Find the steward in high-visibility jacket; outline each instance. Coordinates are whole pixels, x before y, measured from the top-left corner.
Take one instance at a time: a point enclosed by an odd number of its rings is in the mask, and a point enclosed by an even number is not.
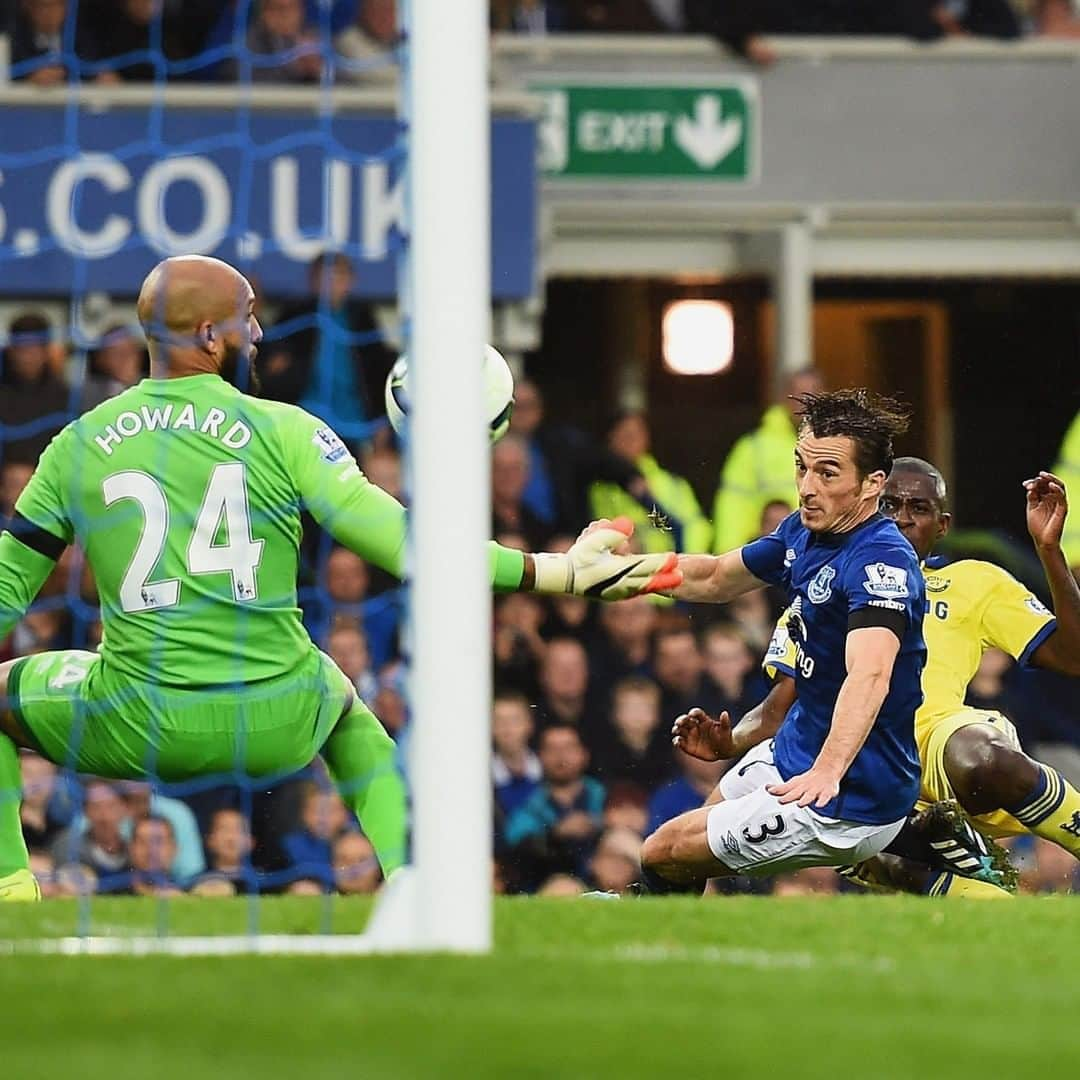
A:
[[[762,514],[769,502],[783,502],[793,509],[799,504],[793,462],[798,432],[789,410],[784,404],[776,404],[766,410],[758,427],[737,440],[723,465],[713,507],[713,552],[719,554],[738,548],[759,536]]]
[[[650,451],[650,435],[644,416],[635,412],[622,413],[610,430],[608,443],[611,450],[636,467],[644,477],[649,494],[641,501],[616,484],[596,482],[590,486],[590,506],[594,518],[613,518],[620,515],[628,516],[635,525],[635,535],[645,552],[675,551],[693,553],[709,552],[711,529],[688,480],[662,468]]]

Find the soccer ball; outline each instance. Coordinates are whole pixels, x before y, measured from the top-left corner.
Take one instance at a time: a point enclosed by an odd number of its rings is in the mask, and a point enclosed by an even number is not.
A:
[[[513,404],[514,380],[505,358],[491,345],[485,345],[483,361],[484,371],[485,410],[491,442],[495,442],[505,434],[509,427]],[[394,430],[400,435],[404,432],[410,407],[409,372],[407,355],[401,355],[388,375],[385,386],[385,403],[387,416]]]

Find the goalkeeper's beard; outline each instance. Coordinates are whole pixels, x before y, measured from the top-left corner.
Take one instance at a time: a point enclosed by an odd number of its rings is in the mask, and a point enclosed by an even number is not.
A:
[[[255,364],[256,351],[253,346],[234,346],[226,344],[220,371],[222,378],[242,391],[258,397],[262,388]],[[246,365],[240,364],[246,348]]]

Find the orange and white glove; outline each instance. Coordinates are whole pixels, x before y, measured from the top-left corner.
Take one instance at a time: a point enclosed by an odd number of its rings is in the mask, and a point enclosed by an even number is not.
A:
[[[628,518],[620,517],[611,521],[604,519],[589,524],[566,554],[535,553],[535,591],[539,593],[568,594],[610,601],[674,589],[683,581],[675,553],[633,555],[618,553],[633,533],[633,524]]]

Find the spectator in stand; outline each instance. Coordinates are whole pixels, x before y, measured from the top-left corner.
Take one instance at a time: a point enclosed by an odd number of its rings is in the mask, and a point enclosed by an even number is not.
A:
[[[689,624],[675,625],[659,630],[656,636],[654,650],[654,671],[662,690],[661,711],[663,717],[673,720],[707,698],[709,687],[704,671],[704,661],[695,636]]]
[[[614,604],[602,605],[599,610],[597,632],[589,645],[590,675],[596,697],[607,701],[615,684],[624,677],[631,675],[652,677],[653,637],[656,629],[658,609],[649,597],[642,596]]]
[[[22,71],[14,77],[26,80],[39,86],[51,86],[65,82],[69,77],[68,58],[64,57],[65,33],[69,10],[68,0],[20,0],[15,13],[11,46],[11,62],[13,66],[31,62],[39,64],[31,71]],[[74,51],[77,57],[85,57],[89,51],[85,31],[86,19],[79,19],[75,30]],[[71,5],[72,17],[76,19],[77,5]]]
[[[588,729],[595,726],[595,717],[588,691],[590,677],[587,653],[581,643],[571,638],[556,638],[549,642],[541,662],[539,674],[540,695],[536,710],[537,721],[541,728],[556,723],[574,726],[581,732],[584,739],[588,740]]]
[[[642,837],[629,829],[613,828],[605,831],[601,836],[588,866],[588,883],[593,890],[604,893],[621,894],[640,877],[640,852]]]
[[[382,403],[384,382],[395,357],[382,343],[372,307],[352,296],[356,281],[352,261],[343,253],[327,253],[314,259],[309,272],[310,297],[280,312],[279,324],[293,327],[286,337],[259,348],[265,358],[260,365],[263,397],[297,403],[330,424],[342,438],[356,446],[369,438],[367,423],[378,413],[371,403]],[[362,335],[363,339],[358,345],[352,342]]]
[[[83,817],[75,821],[55,840],[51,853],[57,866],[79,863],[89,867],[105,883],[128,870],[128,846],[122,828],[126,815],[126,807],[117,790],[109,782],[94,780],[87,785],[84,800]]]
[[[163,0],[121,0],[117,5],[88,5],[90,12],[79,12],[87,18],[81,19],[93,27],[94,39],[91,59],[98,62],[110,61],[107,67],[96,75],[94,81],[101,83],[152,82],[167,75],[166,68],[145,57],[126,61],[122,57],[159,49],[163,60],[176,60],[188,56],[190,43],[187,37],[188,15],[176,4],[168,11]]]
[[[529,748],[534,729],[530,705],[524,694],[509,689],[494,693],[492,716],[493,753],[492,760],[492,771],[495,799],[504,814],[509,816],[533,794],[542,779],[542,769],[539,757]]]
[[[762,511],[758,534],[759,538],[773,533],[793,511],[793,506],[782,500],[772,500],[766,504]]]
[[[347,829],[348,817],[343,801],[334,789],[308,781],[301,797],[300,827],[283,836],[281,845],[296,880],[317,881],[325,891],[333,888],[332,843]]]
[[[98,347],[87,355],[87,372],[82,389],[80,411],[85,412],[118,395],[148,375],[149,367],[148,354],[141,339],[126,325],[116,324],[106,330]]]
[[[492,29],[496,31],[543,35],[548,33],[566,31],[568,27],[566,12],[567,0],[490,0],[490,18]]]
[[[16,317],[9,326],[8,343],[0,364],[0,457],[35,462],[54,434],[62,428],[69,417],[69,389],[59,374],[61,358],[48,319],[37,313],[26,313]],[[36,429],[14,436],[2,429],[33,424]]]
[[[138,822],[149,817],[165,818],[170,823],[175,853],[175,861],[170,866],[170,871],[177,880],[186,883],[193,879],[205,869],[205,860],[200,832],[194,813],[183,801],[154,792],[150,784],[145,782],[123,781],[118,786],[124,800],[128,819],[124,827],[133,829]]]
[[[620,413],[609,428],[607,443],[610,451],[643,476],[649,491],[650,505],[645,506],[618,485],[601,481],[594,483],[589,491],[593,518],[629,517],[635,524],[635,540],[648,552],[674,551],[694,553],[709,552],[712,530],[688,481],[662,468],[651,452],[651,434],[646,418],[642,413],[633,410]]]
[[[634,782],[622,782],[611,785],[608,790],[603,819],[605,829],[618,828],[628,828],[643,838],[646,834],[648,798],[646,793]]]
[[[67,825],[50,808],[57,785],[57,766],[37,754],[24,751],[20,759],[22,783],[22,800],[20,809],[23,837],[30,852],[48,850]]]
[[[400,454],[391,447],[379,447],[365,454],[362,461],[362,469],[370,482],[400,501],[405,502],[405,495],[402,482],[402,464]]]
[[[337,69],[340,80],[361,84],[387,84],[396,82],[398,72],[394,52],[399,39],[396,0],[362,0],[354,23],[334,36],[333,47],[340,58]]]
[[[1067,492],[1080,494],[1080,412],[1078,412],[1066,432],[1058,453],[1058,459],[1052,471],[1064,482]],[[1073,513],[1066,520],[1062,542],[1062,547],[1075,576],[1080,580],[1080,514]]]
[[[322,637],[340,620],[360,625],[366,638],[372,667],[378,668],[395,656],[401,609],[395,595],[384,594],[385,600],[378,602],[369,600],[370,570],[367,563],[359,556],[344,547],[334,546],[328,555],[323,567],[323,595],[319,597],[323,608],[319,616],[320,632],[315,636]]]
[[[525,439],[529,453],[529,476],[522,499],[529,511],[555,532],[576,535],[590,520],[589,487],[595,481],[617,484],[642,501],[650,499],[647,484],[636,467],[617,456],[576,428],[550,426],[544,422],[544,403],[538,385],[527,377],[516,380],[510,431]]]
[[[657,16],[649,0],[493,0],[491,7],[492,29],[535,34],[569,31],[596,33],[658,32],[666,28]]]
[[[334,881],[337,891],[344,895],[362,895],[376,892],[382,880],[379,864],[370,841],[360,831],[345,832],[334,840],[332,851]]]
[[[376,694],[372,704],[373,711],[388,732],[400,745],[407,727],[408,713],[405,695],[405,669],[401,660],[395,660],[379,669]]]
[[[61,895],[54,861],[49,853],[42,851],[30,849],[28,853],[29,868],[39,883],[42,899],[50,899]]]
[[[24,461],[7,458],[0,466],[0,520],[5,521],[13,514],[16,502],[32,476],[35,467],[33,461]]]
[[[542,884],[536,891],[536,896],[551,897],[574,897],[582,895],[586,889],[585,883],[573,875],[560,873],[553,875],[546,880]]]
[[[605,794],[603,784],[585,775],[589,757],[578,731],[573,724],[554,723],[540,733],[538,753],[543,770],[543,782],[528,800],[512,814],[506,824],[505,839],[510,849],[510,859],[527,891],[533,891],[546,879],[557,872],[583,876],[596,839],[600,831]]]
[[[772,589],[761,589],[744,594],[725,606],[724,611],[739,629],[755,657],[763,657],[768,647],[776,623],[785,605],[781,604],[774,606],[770,604]]]
[[[1080,784],[1080,726],[1076,723],[1080,712],[1080,683],[1074,678],[1044,670],[1031,670],[1010,664],[1003,682],[1002,704],[992,707],[1006,714],[1017,725],[1023,745],[1037,758],[1055,768],[1075,785]],[[982,700],[973,696],[971,690],[978,683],[979,693],[989,693],[978,674],[969,688],[968,702],[982,708]]]
[[[1055,38],[1080,38],[1080,12],[1070,0],[1038,0],[1035,5],[1035,24],[1036,32],[1039,36]]]
[[[808,369],[791,374],[786,380],[780,399],[766,410],[757,428],[737,440],[723,465],[713,508],[713,552],[720,554],[737,548],[758,536],[764,509],[770,502],[782,502],[793,507],[798,503],[795,481],[794,454],[800,405],[796,399],[800,395],[820,392],[823,388],[822,378],[814,369]]]
[[[897,19],[895,24],[891,24],[886,32],[897,32],[926,42],[946,37],[963,37],[978,36],[1005,39],[1015,39],[1021,36],[1022,30],[1018,16],[1007,0],[903,0],[897,6]]]
[[[251,55],[250,80],[256,83],[315,83],[321,79],[323,68],[323,59],[320,46],[318,27],[308,20],[303,0],[256,0],[255,18],[247,33],[246,46]],[[246,70],[240,61],[233,65],[234,76]]]
[[[130,845],[130,871],[126,888],[117,891],[124,895],[165,897],[180,895],[183,890],[171,872],[176,856],[176,839],[170,821],[163,817],[149,816],[138,820],[135,824]]]
[[[491,467],[492,535],[515,533],[524,538],[526,549],[532,551],[545,550],[551,535],[551,529],[527,507],[524,498],[529,476],[529,453],[527,443],[519,436],[509,433],[492,448]]]
[[[888,4],[868,4],[861,0],[832,0],[827,4],[808,4],[800,0],[757,0],[752,4],[722,4],[712,0],[684,0],[686,29],[710,33],[733,50],[760,64],[773,63],[777,55],[765,38],[770,35],[902,35],[928,41],[947,35],[976,35],[1015,39],[1020,33],[1019,21],[1007,0],[901,0]]]
[[[838,893],[841,879],[832,867],[819,866],[805,868],[796,872],[777,876],[773,884],[772,895],[776,897],[832,896]]]
[[[1024,836],[1016,839],[1012,846],[1012,855],[1020,873],[1019,888],[1022,893],[1038,895],[1075,893],[1080,887],[1080,875],[1077,862],[1065,849],[1041,837]]]
[[[646,797],[670,775],[670,725],[663,725],[660,711],[661,693],[656,683],[641,676],[628,676],[616,685],[613,692],[609,724],[602,738],[597,739],[593,755],[593,772],[609,787],[619,782],[633,783]]]
[[[673,763],[681,775],[656,790],[649,804],[649,823],[645,835],[649,835],[665,822],[689,810],[702,806],[731,763],[727,761],[706,762],[676,750],[672,752]]]
[[[326,652],[352,683],[361,698],[367,701],[373,700],[377,689],[377,680],[372,667],[366,636],[361,628],[352,621],[342,621],[332,628],[326,639]]]
[[[755,658],[739,628],[731,623],[714,623],[704,631],[701,648],[709,690],[704,700],[710,704],[700,706],[712,715],[727,711],[735,723],[766,696],[768,687],[759,672]]]
[[[28,611],[16,626],[12,634],[12,647],[15,655],[24,656],[70,647],[71,628],[69,615],[63,607],[42,606]]]
[[[496,680],[499,684],[516,689],[534,698],[538,691],[538,676],[539,666],[547,650],[547,644],[540,635],[540,628],[545,616],[543,604],[534,596],[522,593],[512,593],[497,598],[494,609],[493,655]]]
[[[234,893],[246,894],[258,891],[257,876],[251,864],[251,856],[254,845],[248,821],[244,814],[235,809],[223,808],[214,813],[205,842],[207,858],[207,871],[200,880],[204,881],[210,878],[221,878],[231,883]]]

